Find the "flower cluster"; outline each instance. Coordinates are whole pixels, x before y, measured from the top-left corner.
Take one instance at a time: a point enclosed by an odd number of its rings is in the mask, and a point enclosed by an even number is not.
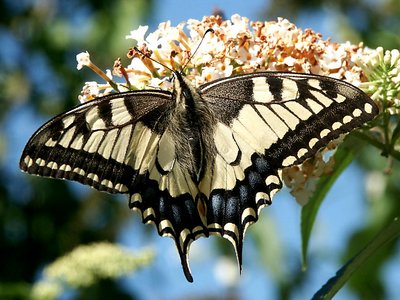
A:
[[[400,53],[398,49],[384,51],[382,47],[378,47],[375,51],[371,51],[364,59],[359,61],[358,63],[362,68],[365,75],[368,79],[368,83],[363,83],[359,86],[364,89],[377,103],[381,105],[381,110],[386,110],[393,115],[400,115]]]
[[[101,85],[91,82],[86,84],[80,99],[82,102],[109,93],[113,90],[122,91],[128,89],[159,88],[169,88],[168,77],[171,72],[169,68],[181,70],[184,65],[184,71],[196,86],[209,81],[233,75],[261,71],[286,71],[319,74],[346,80],[354,84],[358,84],[363,80],[361,68],[354,63],[358,58],[366,55],[361,45],[353,45],[349,43],[339,44],[333,43],[329,40],[323,40],[321,35],[309,29],[301,30],[287,20],[280,18],[276,21],[266,22],[250,22],[247,18],[237,15],[233,15],[230,20],[224,20],[219,16],[209,16],[200,21],[191,19],[174,27],[169,22],[161,23],[157,30],[146,35],[149,26],[141,26],[137,29],[132,31],[125,37],[135,41],[141,54],[151,55],[156,63],[132,49],[128,51],[128,56],[131,60],[129,65],[124,68],[119,64],[114,65],[113,75],[120,77],[125,73],[129,84],[123,83],[111,87],[112,76],[110,71],[107,75],[99,73],[109,84]],[[93,64],[88,57],[88,53],[83,53],[78,56],[78,67],[85,65],[92,68]],[[197,48],[204,36],[203,43],[192,58],[193,50]],[[213,29],[214,33],[203,36],[208,29]]]
[[[155,32],[147,34],[148,26],[141,26],[125,37],[136,42],[137,48],[129,49],[128,56],[131,60],[129,66],[123,67],[120,60],[116,61],[112,72],[102,73],[90,60],[86,52],[77,57],[79,63],[78,67],[85,65],[91,68],[108,83],[102,84],[91,82],[86,83],[79,101],[84,102],[114,91],[159,88],[168,89],[172,88],[169,78],[172,69],[183,71],[195,86],[217,79],[233,75],[261,71],[280,71],[310,73],[334,77],[345,80],[366,90],[369,94],[380,93],[381,76],[372,76],[380,67],[387,76],[387,80],[393,83],[390,93],[393,97],[385,107],[398,114],[399,102],[398,96],[400,72],[399,51],[383,55],[383,49],[374,50],[366,48],[361,44],[355,45],[348,43],[339,44],[323,39],[321,35],[310,29],[301,30],[285,19],[279,18],[275,21],[267,22],[251,22],[246,18],[234,14],[230,20],[224,20],[219,16],[204,17],[201,21],[192,19],[173,27],[169,22],[161,23]],[[323,161],[321,152],[312,165],[308,163],[290,169],[284,172],[284,179],[300,203],[306,203],[317,179],[331,170],[332,161]],[[112,76],[124,78],[125,82],[117,83],[112,80]],[[370,83],[365,83],[368,79],[374,83],[372,90]],[[214,30],[205,36],[205,32],[210,29]],[[333,142],[330,148],[336,148]],[[195,48],[197,52],[193,55]],[[197,48],[201,41],[201,46]]]
[[[334,150],[343,139],[343,137],[330,142],[322,151],[318,151],[312,158],[306,160],[300,165],[295,165],[282,170],[282,177],[286,186],[290,188],[290,192],[295,198],[298,203],[303,206],[308,203],[308,201],[316,190],[318,179],[322,176],[331,174],[334,168],[335,162],[334,156],[328,155],[330,151]]]
[[[141,267],[149,264],[153,258],[153,254],[151,250],[144,250],[140,253],[132,253],[120,247],[105,242],[88,245],[79,246],[71,252],[60,258],[44,269],[44,278],[37,282],[33,287],[31,297],[33,299],[56,299],[62,294],[62,290],[67,286],[71,288],[80,288],[89,286],[102,279],[111,278],[117,278],[121,276],[135,271]]]

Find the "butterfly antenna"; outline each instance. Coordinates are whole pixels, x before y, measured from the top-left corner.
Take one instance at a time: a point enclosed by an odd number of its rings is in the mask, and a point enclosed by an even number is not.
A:
[[[182,68],[183,71],[185,68],[191,60],[195,55],[198,50],[203,42],[205,38],[208,33],[212,33],[216,32],[212,29],[210,28],[206,30],[202,38],[197,47],[193,53],[189,58],[187,62],[186,62]]]

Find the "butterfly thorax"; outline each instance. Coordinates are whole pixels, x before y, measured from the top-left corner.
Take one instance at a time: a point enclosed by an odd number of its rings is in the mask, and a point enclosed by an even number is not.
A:
[[[187,171],[195,182],[199,183],[203,177],[208,164],[212,164],[212,158],[215,151],[215,146],[212,140],[213,136],[212,128],[215,123],[215,119],[212,113],[190,82],[176,71],[175,76],[174,87],[176,103],[175,110],[171,119],[171,123],[168,127],[175,139],[175,149],[177,160],[183,169]]]

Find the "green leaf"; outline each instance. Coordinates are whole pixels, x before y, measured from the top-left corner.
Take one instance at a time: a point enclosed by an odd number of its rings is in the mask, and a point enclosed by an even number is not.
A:
[[[360,131],[352,131],[352,136],[357,138],[363,141],[367,141],[368,143],[381,150],[383,154],[387,156],[388,155],[392,156],[396,160],[400,161],[400,152],[395,150],[393,147],[389,147],[385,144],[379,141],[371,135],[367,133],[364,133]]]
[[[398,118],[394,119],[396,120],[392,120],[397,124],[392,133],[391,140],[391,148],[394,148],[394,144],[395,145],[397,140],[400,136],[400,121],[399,123]]]
[[[326,195],[338,177],[343,171],[351,162],[353,158],[353,152],[343,144],[338,148],[334,155],[335,163],[335,167],[332,173],[327,175],[322,176],[319,180],[317,184],[316,189],[314,194],[306,205],[302,208],[301,213],[301,226],[302,248],[302,267],[304,271],[307,267],[307,254],[309,241],[318,210]]]
[[[355,256],[351,259],[341,268],[337,271],[335,276],[331,278],[314,295],[312,299],[332,299],[337,292],[339,291],[352,275],[361,266],[373,255],[379,251],[380,249],[393,240],[400,237],[400,219],[397,217],[382,231],[362,250]]]

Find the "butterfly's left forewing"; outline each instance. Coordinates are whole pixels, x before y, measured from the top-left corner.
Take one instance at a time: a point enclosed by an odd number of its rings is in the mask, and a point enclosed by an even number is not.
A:
[[[20,166],[22,170],[36,175],[73,180],[89,185],[99,190],[114,193],[129,193],[139,175],[143,175],[148,168],[152,160],[152,155],[157,150],[158,144],[167,124],[168,114],[172,104],[171,94],[164,92],[131,92],[106,96],[79,106],[54,118],[40,128],[32,137],[27,144],[21,157]]]

